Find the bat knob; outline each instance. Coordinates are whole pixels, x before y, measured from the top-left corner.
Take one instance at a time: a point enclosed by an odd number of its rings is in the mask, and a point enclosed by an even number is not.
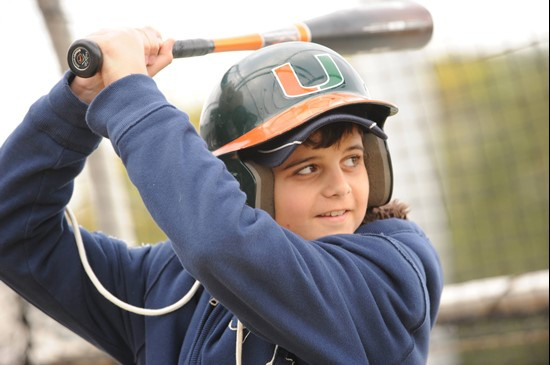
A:
[[[97,43],[86,39],[81,39],[74,42],[69,48],[67,56],[67,61],[70,69],[75,75],[84,78],[88,78],[93,76],[101,69],[102,61],[102,53]]]

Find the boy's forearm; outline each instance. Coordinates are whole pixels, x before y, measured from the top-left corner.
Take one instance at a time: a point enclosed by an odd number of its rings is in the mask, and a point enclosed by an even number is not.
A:
[[[56,234],[52,227],[58,226],[65,206],[71,198],[72,190],[72,181],[82,169],[85,158],[98,144],[99,138],[86,127],[84,119],[87,107],[71,94],[66,76],[50,93],[37,101],[30,109],[23,122],[16,129],[0,149],[0,189],[0,229],[2,236],[0,243],[1,277],[18,275],[17,271],[29,266],[20,264],[25,252],[22,246],[23,240],[36,240],[41,236]]]
[[[34,305],[65,326],[109,353],[123,363],[130,363],[133,355],[127,336],[128,317],[121,314],[118,308],[104,299],[88,279],[82,267],[72,231],[64,218],[64,209],[71,199],[75,177],[82,171],[87,157],[97,146],[102,138],[90,131],[85,122],[87,106],[74,95],[70,89],[68,79],[64,78],[52,91],[34,104],[23,121],[0,149],[0,268],[0,279]],[[126,290],[128,282],[125,276],[137,277],[147,251],[134,250],[132,256],[119,253],[126,252],[126,246],[121,242],[99,233],[93,234],[81,229],[82,237],[90,262],[95,260],[94,270],[100,281],[122,300],[137,303],[145,297],[140,290],[130,291],[133,296],[128,299]],[[113,277],[108,275],[114,267],[120,275]]]

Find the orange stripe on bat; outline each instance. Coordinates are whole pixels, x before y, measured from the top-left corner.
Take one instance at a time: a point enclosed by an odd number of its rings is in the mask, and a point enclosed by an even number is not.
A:
[[[298,30],[300,41],[309,42],[311,41],[311,32],[308,26],[304,23],[298,23],[294,25],[297,30]]]
[[[218,39],[214,39],[214,52],[236,51],[243,50],[256,50],[262,48],[264,43],[263,38],[259,33],[235,37],[229,38]]]

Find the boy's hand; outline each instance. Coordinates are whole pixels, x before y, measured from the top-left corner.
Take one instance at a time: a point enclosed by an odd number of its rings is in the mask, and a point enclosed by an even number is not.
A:
[[[94,77],[84,79],[76,76],[71,84],[71,88],[76,95],[86,103],[90,103],[103,88],[116,81],[128,75],[141,73],[152,77],[173,61],[172,48],[175,40],[169,39],[164,41],[159,32],[152,28],[146,27],[141,29],[132,28],[103,30],[90,35],[85,38],[97,43],[103,54],[103,63],[101,69]]]

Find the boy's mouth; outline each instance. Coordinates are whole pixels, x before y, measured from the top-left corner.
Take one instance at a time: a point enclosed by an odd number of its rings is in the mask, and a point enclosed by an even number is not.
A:
[[[348,211],[346,210],[334,210],[336,211],[332,211],[318,215],[321,217],[338,217],[343,215]]]

